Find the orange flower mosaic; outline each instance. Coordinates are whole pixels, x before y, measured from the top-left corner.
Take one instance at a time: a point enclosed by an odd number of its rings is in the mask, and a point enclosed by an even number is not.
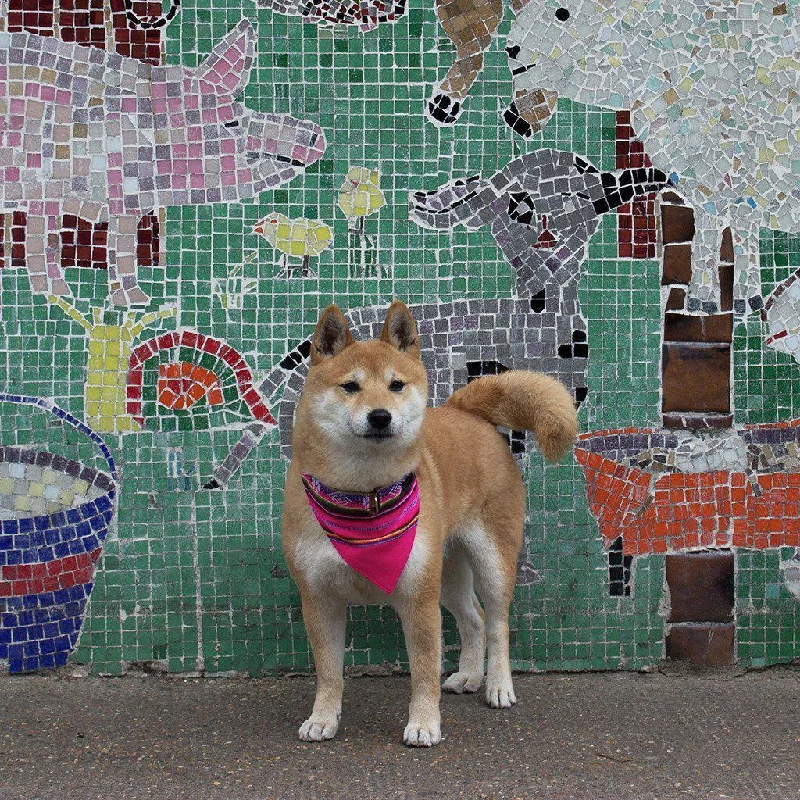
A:
[[[213,371],[189,362],[163,364],[159,365],[158,392],[158,403],[168,409],[177,410],[188,409],[205,397],[209,406],[222,405],[224,401],[219,379]]]

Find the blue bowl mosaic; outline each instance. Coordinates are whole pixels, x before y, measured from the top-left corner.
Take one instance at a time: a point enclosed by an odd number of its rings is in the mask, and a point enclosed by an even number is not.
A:
[[[26,447],[0,446],[0,660],[7,661],[9,673],[29,672],[64,665],[76,645],[93,582],[94,570],[114,515],[117,477],[113,460],[102,439],[81,422],[49,402],[35,398],[0,393],[0,400],[38,406],[51,412],[89,437],[100,449],[109,467],[110,475],[59,455]]]

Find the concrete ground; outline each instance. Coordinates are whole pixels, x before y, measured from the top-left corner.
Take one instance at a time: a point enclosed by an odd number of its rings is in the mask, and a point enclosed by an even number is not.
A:
[[[800,799],[800,668],[790,667],[740,675],[729,671],[516,675],[517,707],[496,711],[485,706],[480,695],[443,697],[442,709],[444,739],[440,746],[425,750],[408,749],[400,743],[409,692],[408,677],[348,678],[341,726],[336,740],[318,745],[299,742],[295,732],[312,705],[313,678],[245,679],[191,679],[157,676],[110,679],[52,676],[0,678],[0,800],[123,800],[145,798],[172,800],[257,800],[319,798],[330,800],[493,798],[499,799],[642,800],[670,798]]]

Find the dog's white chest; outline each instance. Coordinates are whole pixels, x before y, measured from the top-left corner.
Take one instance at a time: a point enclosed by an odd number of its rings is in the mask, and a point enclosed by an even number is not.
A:
[[[347,564],[320,530],[314,535],[305,536],[295,547],[295,564],[303,573],[305,579],[316,592],[324,593],[331,592],[344,596],[348,601],[353,603],[376,602],[372,597],[373,592],[381,594],[377,588]]]
[[[297,542],[294,548],[294,564],[302,571],[305,580],[315,592],[336,594],[351,604],[375,603],[382,604],[393,604],[398,599],[414,591],[425,565],[428,549],[418,531],[411,552],[395,589],[391,594],[387,594],[345,562],[318,526],[315,532],[310,531]]]

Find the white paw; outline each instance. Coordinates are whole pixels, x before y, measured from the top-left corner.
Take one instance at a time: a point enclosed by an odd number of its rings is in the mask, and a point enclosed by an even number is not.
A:
[[[431,724],[423,725],[410,723],[405,727],[403,738],[404,744],[414,747],[428,747],[439,744],[441,740],[440,726],[437,724]]]
[[[339,721],[337,717],[330,717],[312,716],[303,723],[298,732],[299,738],[304,741],[315,741],[317,742],[332,739],[337,733]]]
[[[447,678],[441,687],[445,691],[457,694],[468,693],[473,693],[478,690],[483,680],[483,675],[479,673],[457,672]]]
[[[486,694],[486,700],[489,706],[496,708],[509,708],[517,702],[511,681],[507,683],[501,682],[492,682],[487,685]]]

